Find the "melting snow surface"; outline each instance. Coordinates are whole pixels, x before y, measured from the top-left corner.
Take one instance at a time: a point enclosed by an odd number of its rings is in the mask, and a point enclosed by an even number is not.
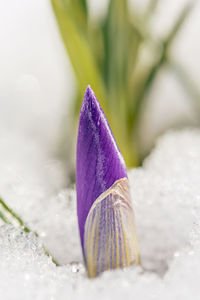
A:
[[[142,168],[131,170],[129,176],[133,203],[135,211],[143,268],[133,266],[126,269],[106,272],[96,279],[88,279],[83,265],[78,233],[76,213],[76,198],[74,189],[61,190],[65,183],[60,164],[54,161],[36,145],[32,142],[17,136],[14,140],[7,132],[1,140],[0,147],[0,166],[1,170],[0,191],[3,198],[27,223],[34,230],[41,234],[38,240],[32,233],[26,234],[11,225],[1,225],[0,230],[0,300],[30,300],[103,299],[131,299],[178,300],[199,299],[200,291],[199,279],[200,273],[200,130],[188,130],[179,132],[170,132],[159,140],[155,149],[145,162]],[[42,243],[62,265],[57,267],[52,263],[51,258],[44,253]]]

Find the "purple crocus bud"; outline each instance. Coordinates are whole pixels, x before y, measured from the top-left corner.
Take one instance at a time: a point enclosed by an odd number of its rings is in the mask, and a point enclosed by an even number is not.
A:
[[[92,89],[88,85],[83,101],[80,114],[77,147],[77,162],[76,175],[77,197],[77,210],[80,236],[84,259],[90,277],[94,277],[106,270],[115,268],[128,266],[134,262],[139,263],[139,255],[136,238],[133,209],[131,205],[129,188],[126,168],[125,163],[116,143],[104,113]]]

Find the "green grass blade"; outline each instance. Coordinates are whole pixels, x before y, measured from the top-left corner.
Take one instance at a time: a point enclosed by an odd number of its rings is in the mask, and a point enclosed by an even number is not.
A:
[[[87,0],[79,0],[80,4],[81,4],[86,15],[87,15],[88,11],[87,2]]]
[[[4,200],[0,198],[0,203],[5,210],[13,217],[16,219],[20,226],[24,226],[24,224],[22,220],[12,209],[7,206],[7,204],[3,201]]]
[[[194,5],[194,2],[188,2],[183,9],[177,19],[164,43],[165,47],[166,47],[170,46],[174,39],[175,38],[182,27],[191,11]]]
[[[10,223],[3,213],[0,211],[0,218],[4,223],[9,224],[10,224]]]
[[[138,123],[141,110],[142,107],[144,102],[147,98],[147,94],[151,87],[154,80],[162,66],[168,61],[168,55],[169,49],[172,43],[177,35],[179,31],[182,27],[191,10],[193,6],[193,4],[189,3],[189,4],[185,6],[183,10],[181,12],[172,28],[167,37],[162,43],[162,47],[160,55],[158,59],[154,65],[152,66],[147,74],[143,83],[141,86],[139,91],[134,99],[133,104],[133,109],[134,110],[130,111],[129,118],[129,129],[131,133],[132,131],[135,126],[134,131],[137,130]]]
[[[102,106],[105,110],[105,103],[106,95],[101,77],[93,55],[90,48],[88,43],[85,37],[78,29],[73,19],[69,13],[69,10],[64,8],[62,1],[52,0],[51,1],[60,31],[65,45],[71,62],[77,79],[80,92],[82,97],[85,90],[88,84],[94,89],[98,97],[101,101]]]
[[[7,214],[11,216],[11,221],[6,217],[2,211],[0,211],[0,220],[1,218],[3,222],[7,224],[11,224],[13,223],[12,220],[13,219],[18,222],[19,225],[21,229],[25,232],[33,232],[36,237],[39,237],[38,233],[33,231],[25,225],[24,221],[15,213],[13,209],[12,209],[4,202],[2,198],[0,198],[0,204],[4,210],[5,210]],[[58,266],[59,265],[57,261],[52,256],[47,249],[43,246],[43,247],[45,254],[52,257],[52,261]]]

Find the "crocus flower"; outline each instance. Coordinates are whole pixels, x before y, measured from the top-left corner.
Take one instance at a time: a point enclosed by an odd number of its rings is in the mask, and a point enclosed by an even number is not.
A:
[[[139,263],[139,254],[136,237],[134,219],[134,215],[131,203],[127,173],[125,163],[116,143],[104,113],[92,89],[88,86],[86,90],[81,109],[80,114],[77,147],[77,162],[76,175],[77,197],[77,209],[80,237],[84,260],[87,268],[89,277],[94,277],[106,270],[120,267],[122,268],[134,263]]]

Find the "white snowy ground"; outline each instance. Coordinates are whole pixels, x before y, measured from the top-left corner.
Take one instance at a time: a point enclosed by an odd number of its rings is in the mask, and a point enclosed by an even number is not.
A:
[[[41,241],[37,240],[33,234],[25,234],[10,225],[1,225],[0,230],[0,300],[27,300],[106,299],[167,300],[171,299],[192,300],[199,299],[200,291],[199,279],[200,275],[200,151],[200,130],[188,130],[179,132],[170,132],[159,140],[155,149],[145,162],[143,167],[130,171],[129,176],[142,258],[143,270],[134,266],[126,269],[106,272],[96,279],[88,279],[83,265],[79,241],[76,214],[76,199],[74,190],[61,190],[65,183],[61,165],[51,160],[45,151],[31,140],[18,136],[14,138],[5,131],[0,143],[0,168],[1,172],[0,193],[3,198],[27,223],[31,228],[38,231],[41,236]],[[62,266],[56,267],[44,253],[41,243],[45,245]]]

